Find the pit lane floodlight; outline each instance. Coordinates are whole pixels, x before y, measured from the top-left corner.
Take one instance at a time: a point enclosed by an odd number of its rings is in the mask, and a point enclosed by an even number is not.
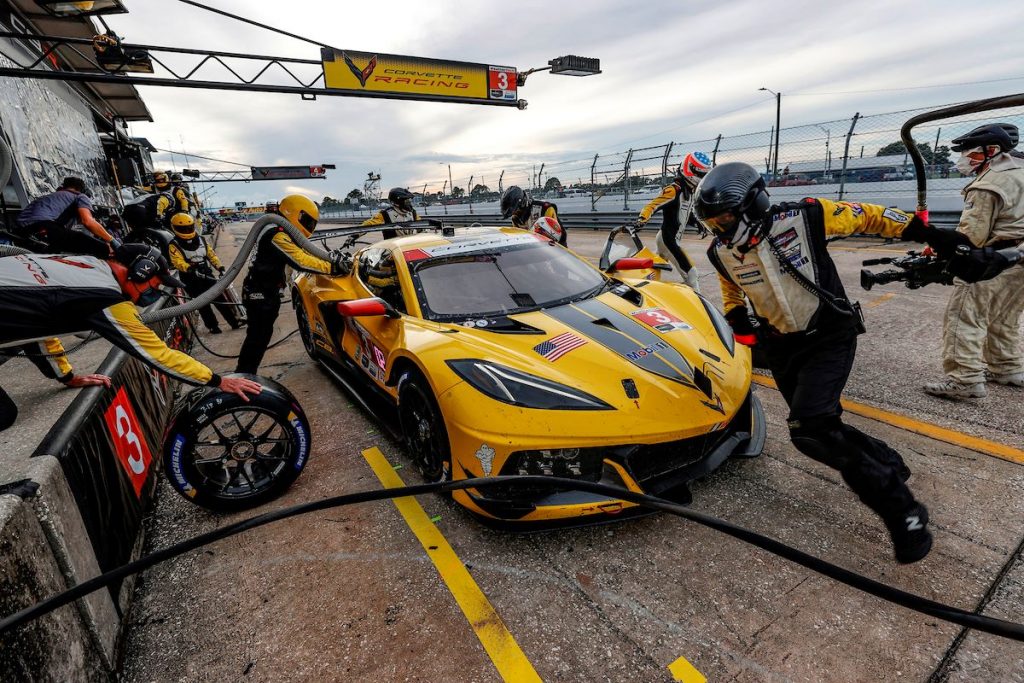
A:
[[[121,0],[98,0],[82,1],[60,0],[36,0],[37,4],[50,14],[57,17],[69,17],[128,13]]]
[[[553,74],[572,76],[583,76],[594,75],[602,73],[600,67],[600,60],[596,58],[589,58],[572,55],[566,55],[549,60],[548,66],[535,68],[517,74],[517,85],[521,87],[525,84],[527,78],[530,74],[540,71],[549,71]]]

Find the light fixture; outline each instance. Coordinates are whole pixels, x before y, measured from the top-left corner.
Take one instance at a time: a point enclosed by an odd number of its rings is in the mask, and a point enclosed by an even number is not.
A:
[[[588,58],[571,55],[550,59],[548,63],[552,74],[556,74],[572,76],[584,76],[601,74],[599,58]]]
[[[549,71],[553,74],[573,76],[584,76],[600,74],[600,59],[581,57],[573,55],[566,55],[549,60],[548,66],[534,68],[517,73],[517,86],[522,87],[530,74],[540,71]],[[526,105],[522,105],[519,109],[524,109]]]
[[[50,14],[57,17],[69,17],[128,13],[121,0],[89,0],[83,1],[61,0],[35,0],[39,5]]]

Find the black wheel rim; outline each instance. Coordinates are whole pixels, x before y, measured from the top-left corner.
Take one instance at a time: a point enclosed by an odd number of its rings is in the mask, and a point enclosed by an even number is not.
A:
[[[314,349],[311,332],[305,310],[301,302],[298,303],[297,312],[298,326],[301,340],[308,355],[313,355]]]
[[[200,430],[193,450],[191,464],[198,476],[195,485],[206,493],[221,498],[232,499],[247,498],[261,493],[271,487],[288,465],[293,456],[293,445],[286,423],[278,416],[264,409],[243,407],[217,416]]]
[[[411,459],[421,472],[424,478],[431,482],[440,480],[444,475],[444,464],[446,460],[447,438],[438,422],[440,418],[436,413],[428,398],[418,386],[410,385],[401,400],[401,421],[408,451]]]

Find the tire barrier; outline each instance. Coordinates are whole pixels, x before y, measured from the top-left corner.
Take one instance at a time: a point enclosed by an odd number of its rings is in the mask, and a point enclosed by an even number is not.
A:
[[[182,495],[193,503],[208,509],[220,511],[237,511],[260,505],[280,495],[297,479],[308,459],[312,437],[309,422],[294,396],[279,383],[262,377],[231,374],[259,381],[263,388],[260,394],[243,401],[240,397],[211,388],[196,389],[182,401],[168,429],[163,450],[163,464],[169,482]]]
[[[1024,625],[963,610],[882,583],[816,557],[767,536],[673,502],[607,485],[572,479],[534,475],[480,478],[360,492],[327,498],[259,515],[192,538],[160,550],[81,584],[0,620],[0,635],[39,618],[92,592],[167,560],[215,542],[274,522],[309,513],[361,503],[433,493],[445,493],[463,489],[515,485],[531,486],[544,485],[611,496],[683,518],[740,540],[851,587],[890,602],[932,617],[1009,639],[1024,642]]]

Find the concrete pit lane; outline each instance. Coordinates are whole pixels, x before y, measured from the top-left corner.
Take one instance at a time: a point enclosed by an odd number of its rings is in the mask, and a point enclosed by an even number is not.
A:
[[[426,496],[400,511],[392,501],[341,508],[275,523],[157,566],[142,575],[128,625],[121,681],[300,681],[315,680],[448,681],[542,680],[555,681],[1024,681],[1022,644],[962,629],[864,594],[701,526],[663,514],[613,525],[524,535],[487,530],[446,497]],[[1017,621],[1024,596],[1024,528],[1024,390],[990,385],[987,399],[956,403],[925,396],[919,386],[939,374],[941,322],[949,288],[934,286],[913,292],[894,284],[864,293],[857,285],[861,259],[896,254],[909,246],[850,238],[831,247],[848,290],[865,305],[869,331],[862,338],[847,398],[875,410],[870,417],[848,413],[849,422],[896,447],[914,472],[909,485],[930,509],[936,544],[927,559],[910,567],[895,564],[884,527],[843,484],[837,473],[797,453],[786,438],[785,405],[777,391],[757,385],[770,424],[764,456],[730,463],[693,487],[693,507],[760,532],[856,572],[935,600]],[[220,516],[192,506],[163,482],[146,543],[149,551],[260,512],[382,485],[371,463],[409,484],[421,481],[395,444],[305,354],[297,336],[269,352],[260,373],[288,385],[302,403],[313,426],[314,446],[306,471],[283,498],[257,511]],[[707,244],[688,235],[683,246],[699,265],[704,293],[719,302],[717,279],[703,254]],[[572,230],[569,245],[596,260],[607,233]],[[229,224],[218,248],[229,259],[249,224]],[[244,330],[203,339],[221,353],[236,353]],[[274,339],[294,330],[294,316],[284,304]],[[198,356],[220,371],[234,365],[198,350]],[[475,595],[477,603],[460,607],[455,595]]]

